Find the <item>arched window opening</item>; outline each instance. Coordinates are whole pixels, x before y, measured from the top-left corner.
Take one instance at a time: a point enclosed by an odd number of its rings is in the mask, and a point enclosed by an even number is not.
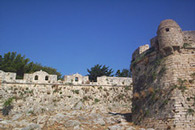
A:
[[[164,29],[167,31],[165,32],[169,32],[169,28]]]
[[[49,80],[49,76],[45,76],[45,80],[48,81]]]
[[[38,76],[36,75],[34,79],[34,80],[38,80]]]
[[[78,82],[79,78],[78,80],[78,77],[75,77],[75,81]]]

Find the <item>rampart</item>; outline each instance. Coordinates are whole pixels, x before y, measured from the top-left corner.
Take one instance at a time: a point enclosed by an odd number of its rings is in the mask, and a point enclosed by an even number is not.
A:
[[[57,80],[57,75],[51,75],[44,71],[40,70],[33,73],[28,74],[24,74],[24,78],[22,79],[16,79],[16,73],[9,72],[5,72],[1,70],[0,71],[0,80],[1,82],[18,83],[23,83],[23,84],[27,83],[27,84],[31,83],[35,83],[44,84],[44,83],[49,84],[63,84],[80,85],[112,85],[116,86],[120,85],[123,86],[127,86],[131,85],[132,81],[132,78],[126,77],[111,77],[107,76],[97,77],[97,82],[90,82],[88,76],[83,76],[77,73],[72,75],[65,75],[63,80]]]
[[[133,86],[132,115],[134,123],[147,127],[152,127],[158,130],[174,129],[177,130],[191,130],[195,129],[195,31],[182,31],[179,25],[175,21],[171,20],[165,20],[160,23],[157,32],[157,36],[151,39],[151,46],[147,45],[142,46],[137,49],[133,54],[131,64],[132,77],[133,81]]]
[[[66,76],[64,81],[58,80],[56,75],[51,75],[43,71],[38,71],[31,74],[24,74],[24,79],[16,79],[16,74],[14,73],[0,71],[0,109],[3,110],[3,104],[10,99],[14,98],[13,107],[8,115],[14,115],[18,113],[22,113],[26,115],[34,113],[36,115],[41,113],[66,111],[71,110],[86,110],[96,108],[100,108],[102,111],[107,110],[114,110],[118,111],[123,109],[123,111],[131,111],[132,87],[131,82],[131,78],[124,78],[108,77],[102,76],[106,81],[105,83],[103,80],[98,80],[98,82],[89,82],[88,76],[84,76],[77,74]],[[120,84],[116,84],[120,80]],[[107,78],[110,80],[106,80]],[[101,77],[98,78],[102,79]]]

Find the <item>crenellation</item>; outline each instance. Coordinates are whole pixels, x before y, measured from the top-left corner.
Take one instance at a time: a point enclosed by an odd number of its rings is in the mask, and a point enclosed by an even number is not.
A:
[[[115,77],[101,76],[102,77],[97,77],[97,81],[98,85],[117,85],[115,86],[120,85],[128,85],[126,86],[131,85],[132,81],[132,79],[128,77]]]
[[[14,81],[16,78],[16,73],[9,72],[5,72],[1,70],[0,71],[0,78],[3,82],[4,80],[7,81]]]
[[[87,76],[83,76],[77,73],[76,74],[70,75],[65,75],[64,78],[64,82],[67,83],[80,84],[89,84],[89,77]]]
[[[28,82],[39,83],[56,83],[57,81],[57,75],[49,75],[48,73],[41,70],[39,71],[37,71],[31,74],[24,74],[24,81]]]
[[[65,75],[63,81],[59,80],[57,80],[57,75],[51,75],[41,70],[30,74],[24,74],[24,78],[22,79],[16,79],[16,73],[6,72],[2,72],[4,71],[0,70],[0,80],[7,83],[24,84],[64,84],[83,85],[91,85],[89,86],[96,85],[108,85],[123,86],[127,86],[131,85],[132,81],[133,80],[129,77],[111,77],[107,76],[97,77],[97,82],[90,82],[88,76],[82,76],[82,75],[77,73],[72,75]]]

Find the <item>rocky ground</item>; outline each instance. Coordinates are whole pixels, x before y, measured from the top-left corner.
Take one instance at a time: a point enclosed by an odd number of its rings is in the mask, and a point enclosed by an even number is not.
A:
[[[131,114],[127,112],[122,112],[118,113],[115,111],[111,112],[106,110],[102,108],[102,109],[97,108],[97,109],[94,108],[90,110],[73,110],[61,112],[45,112],[42,114],[37,115],[32,112],[30,112],[27,114],[20,114],[22,113],[6,116],[0,116],[0,129],[3,130],[154,130],[152,129],[147,129],[136,126],[131,122]]]

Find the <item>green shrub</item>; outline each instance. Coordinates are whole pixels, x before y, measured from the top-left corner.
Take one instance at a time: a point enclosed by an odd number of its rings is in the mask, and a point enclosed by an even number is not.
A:
[[[27,113],[34,115],[35,115],[34,111],[31,110]]]
[[[189,108],[187,111],[187,115],[192,115],[193,116],[195,112],[192,108]]]
[[[154,71],[152,74],[152,80],[154,81],[155,80],[157,75],[156,74]]]
[[[83,98],[83,101],[87,101],[88,99],[87,95],[86,97],[85,95]]]
[[[57,92],[57,89],[56,89],[52,92],[55,93]]]
[[[191,74],[191,76],[194,80],[195,79],[195,72]]]
[[[191,101],[190,100],[189,96],[187,99],[186,97],[187,101]]]
[[[72,90],[73,93],[76,94],[74,93],[79,94],[79,90]]]
[[[12,103],[14,98],[15,100],[15,97],[10,97],[12,98],[7,98],[9,99],[5,101],[3,105],[2,113],[4,116],[8,115],[12,108],[13,108]]]
[[[11,105],[13,101],[14,98],[15,100],[15,97],[12,97],[10,98],[4,102],[3,106],[6,107]]]
[[[132,86],[125,86],[125,90],[130,90],[130,87]]]
[[[183,84],[188,80],[183,80],[179,78],[178,77],[178,82],[179,84],[178,89],[180,89],[183,93],[186,89],[186,86]]]
[[[188,43],[184,43],[183,46],[183,48],[188,48],[192,46]]]
[[[95,98],[95,103],[98,103],[100,100],[99,99]]]
[[[101,86],[97,89],[102,89],[102,86]]]
[[[164,74],[166,70],[165,66],[163,66],[159,72],[160,75],[163,75]]]
[[[144,116],[148,116],[150,112],[148,111],[150,110],[146,110],[144,114]]]

